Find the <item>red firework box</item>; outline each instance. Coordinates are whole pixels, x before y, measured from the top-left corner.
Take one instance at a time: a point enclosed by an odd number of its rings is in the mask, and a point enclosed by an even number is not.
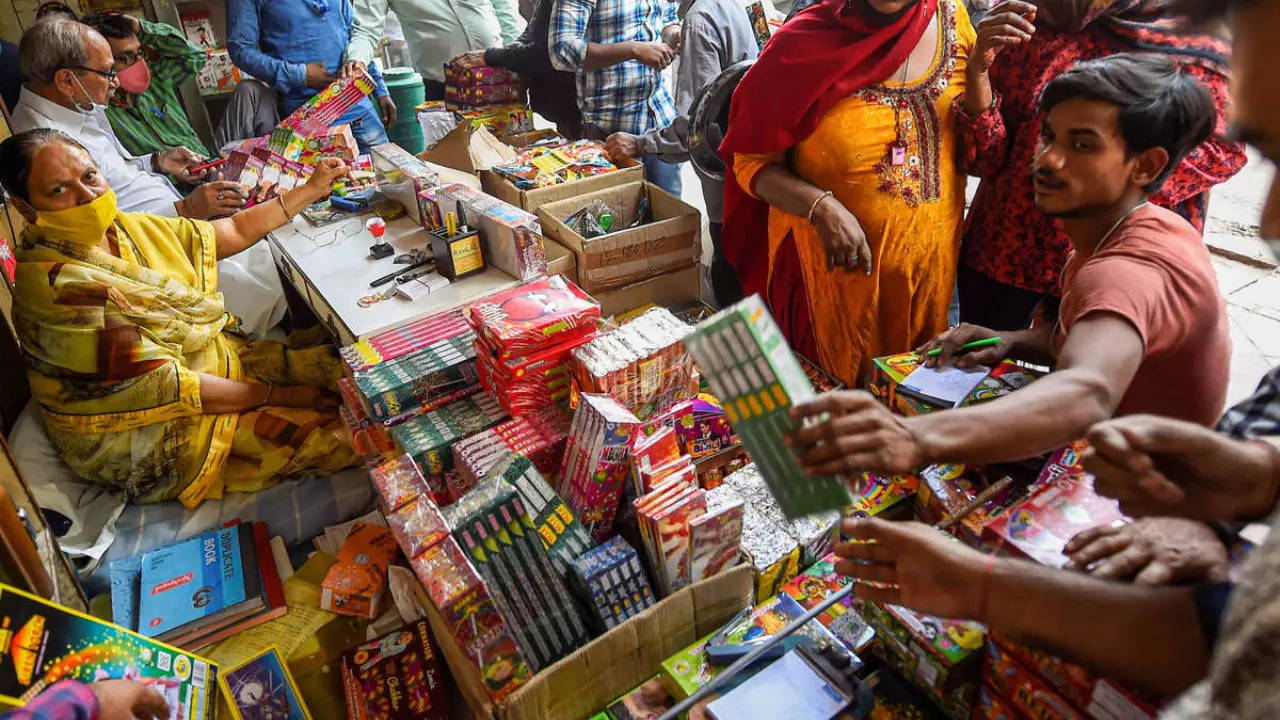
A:
[[[1116,501],[1098,496],[1094,491],[1092,477],[1086,474],[1064,476],[1035,490],[1025,499],[991,521],[984,528],[983,541],[1050,567],[1063,567],[1068,559],[1063,550],[1067,542],[1077,534],[1087,529],[1118,522],[1124,519]]]
[[[441,642],[453,642],[479,670],[490,697],[496,701],[505,698],[530,679],[533,674],[520,652],[489,591],[472,564],[452,537],[448,537],[411,561],[413,570],[426,589],[433,606],[451,636],[447,640],[441,637]]]
[[[1046,462],[1032,487],[1037,488],[1051,483],[1065,476],[1083,474],[1084,471],[1080,463],[1083,456],[1088,447],[1088,440],[1080,439],[1053,452]]]
[[[446,86],[445,95],[446,109],[455,110],[459,108],[471,108],[480,106],[515,102],[521,99],[516,83],[495,84],[462,86]]]
[[[340,665],[349,720],[448,720],[451,716],[445,679],[426,619],[420,619],[384,636],[347,650],[341,657]]]
[[[706,507],[705,513],[692,519],[689,524],[689,582],[694,583],[714,576],[723,570],[735,564],[741,554],[740,550],[744,516],[744,501],[724,495],[715,500],[704,492]]]
[[[405,556],[411,559],[424,552],[450,535],[450,530],[447,526],[438,508],[428,494],[422,494],[393,512],[386,514],[387,524]]]
[[[609,395],[583,394],[574,417],[559,477],[558,493],[598,543],[609,536],[623,486],[629,472],[628,456],[631,436],[641,421]]]
[[[353,447],[368,468],[372,468],[398,456],[399,450],[389,434],[385,425],[374,420],[370,417],[360,401],[354,397],[355,391],[348,378],[343,378],[338,381],[339,391],[345,403],[339,408],[339,413],[351,434]]]
[[[691,487],[665,505],[655,508],[652,514],[638,515],[642,522],[650,523],[650,541],[653,545],[653,566],[664,595],[668,595],[691,583],[691,522],[706,515],[706,492],[697,487]]]
[[[600,305],[574,284],[559,276],[541,278],[474,303],[470,307],[470,318],[484,344],[496,359],[503,360],[529,356],[535,352],[594,332],[600,316]]]
[[[595,335],[595,330],[523,357],[502,360],[494,356],[486,344],[477,340],[474,345],[479,362],[482,386],[492,394],[509,414],[516,417],[555,405],[566,406],[571,392],[571,380],[568,360],[570,351]]]
[[[547,478],[554,478],[560,469],[569,430],[569,423],[557,409],[545,407],[536,412],[512,419],[454,444],[455,466],[459,471],[453,479],[458,485],[451,488],[455,497],[460,497],[509,452],[515,452],[529,459],[540,474]]]
[[[1013,706],[988,685],[984,683],[980,687],[971,720],[1024,720],[1025,716],[1017,711]]]
[[[517,76],[505,67],[491,66],[481,66],[464,69],[446,65],[444,69],[446,84],[456,87],[472,87],[481,85],[510,84],[516,82]]]
[[[393,513],[421,496],[430,494],[430,489],[425,479],[411,457],[405,454],[372,468],[370,472],[371,481],[378,494],[385,513]]]
[[[983,679],[999,697],[1022,714],[1043,720],[1088,720],[1088,716],[1077,709],[1043,680],[1020,663],[998,643],[988,641],[986,645],[986,663],[983,674]]]
[[[834,569],[839,559],[834,553],[830,553],[795,577],[785,583],[780,591],[789,595],[808,611],[852,582],[852,578],[842,575]],[[853,598],[847,595],[843,600],[834,604],[818,615],[817,619],[843,642],[849,649],[861,653],[868,647],[875,633],[854,606]]]
[[[1142,697],[1118,683],[1097,677],[1081,666],[1075,665],[1040,650],[1018,644],[1001,635],[992,633],[991,640],[998,646],[997,652],[1005,654],[1046,682],[1070,703],[1095,718],[1123,718],[1127,720],[1153,720],[1158,714],[1158,704]]]

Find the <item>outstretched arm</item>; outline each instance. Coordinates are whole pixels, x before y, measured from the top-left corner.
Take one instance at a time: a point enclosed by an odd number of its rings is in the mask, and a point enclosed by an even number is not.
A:
[[[861,585],[855,592],[869,601],[897,604],[938,616],[973,619],[1018,641],[1037,646],[1150,693],[1165,696],[1181,692],[1206,674],[1210,652],[1199,618],[1193,590],[1188,587],[1155,587],[1111,582],[1014,559],[983,555],[929,526],[914,522],[898,523],[872,519],[846,521],[845,530],[853,541],[837,546],[837,571],[862,581],[876,582],[879,586]]]
[[[251,246],[265,237],[267,233],[285,224],[298,212],[329,194],[335,181],[347,174],[349,168],[338,158],[323,158],[307,182],[279,196],[280,200],[273,200],[236,213],[229,217],[213,221],[219,260],[231,256]]]

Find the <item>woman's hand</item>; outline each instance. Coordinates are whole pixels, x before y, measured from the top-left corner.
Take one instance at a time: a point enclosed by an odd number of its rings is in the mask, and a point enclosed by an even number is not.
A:
[[[276,386],[271,389],[269,401],[269,405],[326,411],[337,410],[341,403],[339,396],[331,391],[319,387],[306,385]]]
[[[823,246],[829,271],[841,267],[851,272],[855,271],[860,264],[865,268],[865,272],[869,277],[873,268],[872,252],[865,234],[856,217],[845,208],[842,203],[832,196],[827,196],[819,201],[813,212],[813,222]]]
[[[969,72],[984,73],[989,71],[999,53],[1006,47],[1015,46],[1031,39],[1036,30],[1034,23],[1037,10],[1035,6],[1022,0],[1005,0],[989,13],[978,26],[976,42],[968,58],[968,68]]]
[[[324,157],[318,161],[314,170],[307,181],[306,186],[317,193],[319,198],[329,195],[334,184],[339,180],[349,175],[349,168],[340,158],[332,157]]]

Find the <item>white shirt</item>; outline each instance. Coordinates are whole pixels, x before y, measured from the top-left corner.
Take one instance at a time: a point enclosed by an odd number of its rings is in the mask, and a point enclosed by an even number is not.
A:
[[[12,125],[15,133],[40,128],[62,130],[84,146],[117,196],[120,211],[177,217],[175,203],[182,197],[166,176],[150,171],[152,155],[132,156],[118,140],[104,112],[97,110],[87,113],[62,106],[30,91],[24,85],[19,101],[12,114]],[[266,241],[261,242],[218,263],[218,288],[223,293],[227,311],[241,319],[245,331],[260,336],[281,320],[287,308],[280,279]]]
[[[117,139],[104,112],[97,110],[87,113],[65,107],[38,95],[23,86],[18,103],[12,114],[12,122],[15,133],[37,128],[49,128],[63,131],[81,143],[88,151],[117,197],[120,210],[176,217],[177,213],[174,203],[182,198],[167,177],[150,171],[152,155],[132,156]]]

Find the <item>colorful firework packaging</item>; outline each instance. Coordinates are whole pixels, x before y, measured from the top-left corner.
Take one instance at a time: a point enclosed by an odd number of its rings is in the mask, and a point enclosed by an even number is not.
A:
[[[442,506],[451,501],[445,475],[453,469],[452,444],[460,439],[493,426],[507,417],[497,403],[485,395],[478,393],[405,421],[391,429],[391,436],[415,462],[425,477],[433,499]]]
[[[681,446],[692,458],[700,458],[714,455],[741,444],[741,440],[730,425],[723,405],[712,395],[701,393],[695,398],[686,402],[687,410],[682,404],[675,428]]]
[[[132,678],[156,690],[165,698],[170,718],[181,720],[202,720],[212,716],[210,695],[216,693],[218,666],[178,648],[158,642],[102,620],[58,606],[8,586],[0,585],[0,657],[8,667],[0,676],[0,701],[21,706],[60,680],[68,679],[88,683],[101,679]]]
[[[786,583],[780,592],[791,596],[806,610],[811,609],[833,594],[852,582],[851,578],[838,574],[834,567],[839,558],[833,554],[829,554]],[[861,652],[868,647],[875,633],[853,605],[852,597],[846,597],[843,601],[835,603],[816,617],[825,626],[851,650]]]
[[[489,105],[515,102],[520,99],[518,88],[514,81],[503,84],[494,84],[463,86],[446,85],[445,92],[445,102],[447,110],[469,109]]]
[[[468,329],[440,339],[413,353],[396,359],[380,363],[354,375],[354,383],[374,419],[385,422],[421,406],[428,406],[439,400],[469,390],[474,393],[479,390],[475,351],[472,344],[475,334]]]
[[[448,720],[451,716],[445,678],[426,619],[420,619],[382,637],[357,646],[343,653],[340,663],[348,717],[352,720]]]
[[[1082,473],[1061,477],[1034,490],[1027,498],[996,517],[985,526],[983,541],[1050,567],[1062,567],[1069,559],[1062,551],[1069,540],[1086,529],[1113,524],[1125,519],[1115,500],[1099,496],[1094,492],[1092,477]]]
[[[329,569],[321,585],[320,608],[335,613],[374,619],[380,614],[382,602],[385,596],[387,568],[396,554],[396,541],[386,526],[355,521],[334,562]]]
[[[609,395],[583,394],[574,417],[559,477],[558,492],[597,542],[609,538],[624,483],[629,473],[628,455],[631,435],[641,421]]]
[[[716,575],[723,570],[736,564],[740,558],[745,504],[740,498],[731,497],[724,493],[713,494],[708,492],[706,496],[706,513],[690,521],[690,582],[697,582]]]
[[[449,536],[450,531],[443,518],[439,509],[427,494],[423,494],[393,512],[386,515],[387,524],[405,556],[409,558],[415,557]]]
[[[701,323],[695,332],[685,339],[685,343],[716,395],[723,400],[729,422],[742,438],[743,444],[760,468],[769,488],[787,517],[793,518],[848,505],[851,499],[843,482],[834,476],[814,477],[805,474],[783,438],[798,427],[798,422],[789,416],[791,405],[814,397],[813,387],[759,296],[752,296]]]
[[[376,334],[341,349],[340,354],[346,365],[346,373],[352,377],[375,366],[413,353],[441,340],[462,334],[470,330],[464,311],[457,309],[420,319],[399,327]]]
[[[617,170],[601,143],[593,140],[579,140],[562,145],[532,147],[510,161],[493,167],[493,171],[508,180],[520,190],[529,190],[551,186]]]
[[[482,342],[497,359],[504,360],[522,357],[578,337],[594,333],[600,313],[599,305],[574,284],[558,275],[536,280],[479,301],[470,306],[470,317]]]
[[[485,583],[457,542],[450,536],[411,561],[412,567],[452,635],[452,639],[480,672],[489,696],[496,701],[508,696],[532,677],[533,673],[526,662]]]
[[[285,149],[294,132],[307,136],[326,134],[329,128],[334,125],[336,120],[375,90],[375,84],[367,72],[360,71],[350,76],[338,79],[319,92],[287,117],[282,120],[272,134],[270,147],[278,153]]]
[[[707,506],[706,492],[686,480],[673,481],[678,489],[673,492],[667,490],[665,485],[636,501],[636,518],[641,527],[641,533],[661,594],[665,596],[689,584],[691,580],[691,522],[705,514]]]
[[[953,717],[968,717],[977,688],[985,638],[985,627],[976,622],[945,619],[917,612],[895,605],[864,602],[859,606],[862,614],[875,630],[874,650],[886,664],[896,669],[915,685],[930,696]]]
[[[572,562],[571,581],[586,602],[597,630],[611,629],[651,606],[656,600],[636,552],[622,537],[616,536],[607,542],[586,552]]]
[[[570,564],[578,557],[592,548],[594,544],[590,536],[559,496],[554,491],[530,459],[519,454],[507,451],[488,472],[487,476],[500,476],[514,487],[532,521],[534,528],[560,577],[567,577]]]
[[[537,669],[546,667],[584,643],[587,638],[586,628],[559,575],[555,570],[513,486],[500,476],[496,475],[485,479],[446,511],[447,522],[454,530],[454,537],[469,556],[491,590],[504,617],[509,620],[526,659]]]
[[[410,456],[403,455],[372,468],[370,474],[372,482],[381,500],[384,513],[392,513],[421,496],[429,494],[430,490],[422,474]]]
[[[504,457],[508,451],[513,451],[529,459],[542,477],[553,477],[559,472],[569,431],[569,423],[565,416],[555,408],[544,407],[537,411],[514,417],[498,425],[457,442],[453,446],[456,473],[450,476],[450,489],[454,497],[460,497]]]
[[[679,468],[672,465],[677,463],[682,466],[691,464],[688,458],[682,454],[673,428],[661,427],[652,433],[636,432],[633,438],[631,452],[631,476],[636,496],[642,496],[652,490],[659,481]]]
[[[354,387],[349,378],[343,378],[338,381],[339,392],[345,403],[339,408],[339,413],[345,425],[351,433],[353,447],[368,468],[372,468],[396,457],[399,452],[385,425],[370,418],[362,402],[358,399]]]
[[[693,363],[681,342],[692,330],[664,308],[653,308],[615,330],[605,333],[572,352],[573,374],[581,392],[609,394],[642,420],[661,413],[680,401],[696,396],[698,383]]]
[[[593,334],[574,336],[567,341],[533,353],[525,357],[499,360],[484,343],[476,341],[475,348],[479,361],[481,385],[499,401],[507,412],[514,417],[540,411],[553,406],[567,410],[572,388],[568,362],[570,351],[590,339]]]
[[[505,67],[491,66],[481,66],[469,68],[462,68],[446,64],[444,70],[447,85],[451,84],[456,87],[469,87],[483,85],[499,85],[517,82],[517,76]]]

